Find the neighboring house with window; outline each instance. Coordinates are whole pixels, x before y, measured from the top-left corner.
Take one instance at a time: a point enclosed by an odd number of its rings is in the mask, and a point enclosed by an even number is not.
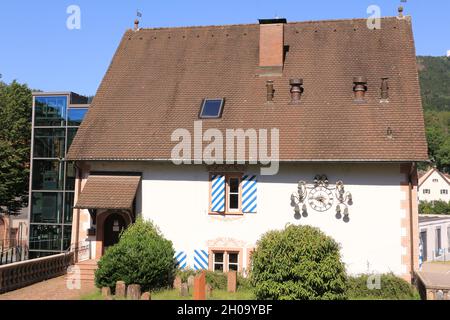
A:
[[[419,201],[441,201],[450,202],[450,193],[449,195],[450,187],[450,181],[448,177],[437,169],[435,168],[431,168],[419,178]]]
[[[287,23],[285,19],[260,20],[260,24],[128,30],[125,34],[70,149],[67,160],[76,162],[75,205],[72,228],[72,245],[91,244],[91,258],[100,259],[106,248],[118,242],[120,232],[140,216],[155,222],[167,238],[173,241],[180,267],[244,272],[250,268],[250,258],[259,238],[267,231],[281,229],[289,223],[315,226],[336,240],[342,247],[342,257],[350,274],[370,272],[393,272],[409,280],[418,266],[417,162],[428,160],[414,45],[410,17],[382,18],[383,29],[368,30],[365,19]],[[217,160],[222,153],[234,155],[230,161]],[[256,139],[258,152],[252,149]]]
[[[430,261],[450,261],[450,216],[434,215],[420,215],[419,219],[420,239],[420,249],[423,262]]]

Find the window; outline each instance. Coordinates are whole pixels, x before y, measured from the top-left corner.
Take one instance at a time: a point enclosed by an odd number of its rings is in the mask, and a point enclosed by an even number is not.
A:
[[[62,241],[62,227],[54,225],[31,225],[30,230],[30,236],[29,245],[30,249],[35,250],[42,250],[61,251]]]
[[[68,121],[67,125],[70,126],[80,126],[88,110],[89,109],[83,108],[70,108],[72,109],[68,109]]]
[[[35,129],[34,138],[34,151],[33,158],[64,158],[65,152],[65,129]]]
[[[448,190],[447,189],[443,189],[439,192],[443,195],[447,195],[448,194]]]
[[[424,189],[423,192],[423,194],[430,194],[430,189]]]
[[[436,233],[435,242],[436,240],[435,249],[435,256],[438,257],[442,254],[441,249],[442,251],[441,242],[441,228],[436,228]]]
[[[210,193],[209,214],[224,214],[237,215],[257,213],[257,175],[244,175],[240,173],[210,173]]]
[[[205,99],[202,104],[200,115],[200,118],[205,119],[212,118],[220,118],[222,115],[224,103],[224,99]]]
[[[213,271],[224,271],[224,259],[225,253],[223,252],[215,252],[213,255],[213,263],[214,267]]]
[[[242,174],[230,173],[225,174],[212,174],[210,180],[210,213],[231,214],[242,214],[241,188]]]
[[[438,179],[433,179],[432,182],[437,183],[438,181]]]
[[[228,270],[231,271],[238,271],[239,269],[239,254],[237,253],[229,253],[228,256]]]
[[[229,176],[227,185],[228,191],[227,197],[228,201],[228,211],[231,212],[240,212],[240,180],[242,180],[238,177],[230,177]]]
[[[67,97],[63,96],[57,97],[35,97],[35,126],[64,126],[65,124],[66,111],[67,101]]]
[[[32,192],[31,221],[33,223],[61,223],[62,218],[63,202],[63,193],[47,192],[44,193],[40,192]]]
[[[450,226],[448,226],[447,229],[447,237],[448,243],[447,248],[448,246],[448,251],[450,254]]]
[[[33,190],[63,190],[64,176],[64,162],[57,160],[33,160],[33,171],[32,186]]]
[[[240,271],[239,268],[239,252],[233,251],[213,251],[213,271],[227,272],[230,271]]]

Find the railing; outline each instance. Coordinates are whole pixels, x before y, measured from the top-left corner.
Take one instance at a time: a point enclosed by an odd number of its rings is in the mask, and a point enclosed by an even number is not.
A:
[[[0,266],[0,293],[3,293],[21,288],[42,281],[63,275],[67,273],[67,268],[74,263],[74,252],[64,253],[42,258],[41,258],[14,263],[8,265]]]
[[[83,241],[75,244],[71,244],[69,248],[65,251],[68,252],[73,252],[74,256],[75,262],[83,261],[84,260],[88,260],[92,258],[91,243],[91,241]]]
[[[0,266],[2,265],[9,264],[26,260],[28,256],[28,247],[26,246],[16,246],[0,252]]]
[[[21,261],[26,260],[28,256],[28,247],[26,241],[19,241],[15,239],[0,240],[0,265],[2,265]]]

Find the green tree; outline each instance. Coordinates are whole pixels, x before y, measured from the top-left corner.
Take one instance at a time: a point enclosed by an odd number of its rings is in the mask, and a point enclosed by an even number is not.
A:
[[[30,157],[31,124],[32,104],[32,94],[30,89],[24,84],[20,84],[15,81],[8,85],[4,83],[0,83],[0,208],[8,214],[15,214],[28,204],[29,161]]]
[[[255,295],[258,299],[267,300],[318,300],[322,299],[333,300],[346,298],[346,275],[344,265],[341,261],[339,246],[333,239],[327,236],[318,229],[308,226],[298,226],[290,225],[281,231],[271,231],[267,233],[258,241],[256,250],[252,255],[252,262],[251,279],[254,286]]]
[[[444,172],[449,173],[450,173],[450,137],[447,137],[445,141],[440,147],[436,154],[437,164],[438,169]]]

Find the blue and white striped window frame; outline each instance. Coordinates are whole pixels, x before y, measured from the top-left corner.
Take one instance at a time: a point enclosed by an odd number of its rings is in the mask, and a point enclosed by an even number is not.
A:
[[[241,182],[242,186],[242,213],[257,213],[257,177],[254,175],[244,175]]]
[[[225,213],[226,209],[226,176],[223,174],[211,174],[210,207],[210,213]],[[241,209],[243,214],[250,213],[257,213],[257,175],[243,175],[241,181],[242,196],[241,197]]]

